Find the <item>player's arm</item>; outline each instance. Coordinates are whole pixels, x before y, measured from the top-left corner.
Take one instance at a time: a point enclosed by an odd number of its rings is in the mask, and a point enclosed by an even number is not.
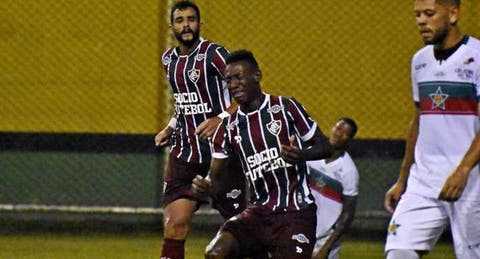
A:
[[[386,192],[385,198],[384,205],[387,211],[391,212],[392,214],[401,196],[405,190],[406,184],[408,179],[410,168],[414,161],[414,150],[418,135],[419,125],[420,111],[419,104],[415,102],[415,106],[416,106],[414,115],[410,125],[406,141],[406,145],[404,157],[401,166],[399,175],[397,180],[393,186]]]
[[[202,139],[207,139],[212,136],[216,129],[224,119],[232,114],[236,110],[238,106],[236,103],[232,102],[232,104],[225,110],[221,113],[214,117],[209,118],[204,121],[198,126],[196,130],[196,134]],[[227,49],[223,46],[217,45],[217,47],[209,52],[207,53],[210,57],[211,63],[208,65],[212,68],[208,70],[208,76],[216,76],[220,78],[224,77],[226,65],[225,60],[229,53]],[[224,83],[223,87],[226,89],[226,85]]]
[[[473,167],[480,162],[480,130],[476,135],[469,148],[467,152],[464,156],[460,163],[453,172],[447,179],[439,195],[439,199],[449,201],[455,201],[460,198],[467,183],[469,175]],[[480,101],[478,104],[478,114],[480,117]]]
[[[204,121],[198,126],[196,130],[196,134],[202,139],[207,139],[212,136],[216,129],[226,117],[228,117],[237,109],[238,105],[236,102],[232,102],[232,103],[226,110],[214,117],[212,117]]]
[[[204,193],[213,194],[216,192],[215,187],[219,185],[217,181],[218,178],[224,170],[226,165],[227,159],[213,158],[211,162],[210,167],[209,173],[207,177],[203,177],[198,175],[193,179],[192,186],[193,190],[200,193]]]
[[[313,254],[312,258],[316,259],[320,259],[327,258],[333,244],[346,232],[354,218],[357,200],[357,196],[343,196],[343,200],[342,202],[343,206],[342,211],[339,217],[335,226],[335,230],[331,233],[325,243],[317,253]]]
[[[169,122],[165,128],[155,135],[155,145],[158,146],[162,147],[167,145],[171,135],[173,131],[176,128],[177,120],[175,113],[171,118]]]
[[[300,161],[317,160],[326,158],[330,156],[333,152],[333,148],[329,142],[327,137],[323,134],[319,128],[317,127],[314,134],[312,138],[305,142],[307,148],[299,149],[297,145],[295,145],[295,138],[292,136],[290,139],[290,145],[282,145],[281,155],[283,159],[287,162],[292,163],[296,163]]]

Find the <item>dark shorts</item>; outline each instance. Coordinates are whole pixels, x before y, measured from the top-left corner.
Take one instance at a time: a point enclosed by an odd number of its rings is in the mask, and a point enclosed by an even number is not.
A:
[[[212,207],[218,210],[224,219],[227,219],[240,213],[246,208],[247,200],[248,200],[246,186],[246,179],[240,161],[237,157],[231,157],[225,170],[218,179],[218,190],[215,195],[212,196]]]
[[[218,180],[218,192],[211,197],[207,195],[194,192],[191,186],[192,182],[196,175],[201,175],[205,177],[208,173],[210,164],[194,164],[186,162],[170,154],[164,180],[164,186],[163,205],[165,206],[178,199],[184,198],[196,201],[200,204],[211,202],[213,208],[217,209],[223,218],[227,219],[241,212],[245,209],[247,201],[246,194],[246,183],[239,159],[230,159],[228,164],[226,170]]]
[[[222,226],[221,231],[227,231],[233,234],[240,245],[241,257],[248,257],[257,254],[261,254],[268,251],[273,258],[306,258],[310,259],[315,242],[316,216],[316,209],[315,204],[309,207],[300,211],[280,212],[270,213],[263,208],[255,205],[251,205],[240,214],[235,217],[230,219]]]
[[[201,175],[205,177],[207,175],[210,165],[208,164],[197,164],[189,163],[170,154],[164,178],[164,184],[163,205],[165,206],[174,201],[181,198],[184,198],[196,201],[200,204],[209,202],[209,197],[205,194],[201,194],[193,191],[192,186],[192,182],[196,175]]]

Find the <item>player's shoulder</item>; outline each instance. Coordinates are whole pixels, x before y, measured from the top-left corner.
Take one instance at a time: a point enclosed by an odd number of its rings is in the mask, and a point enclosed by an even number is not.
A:
[[[433,55],[433,45],[429,45],[431,44],[427,45],[426,45],[420,49],[414,54],[412,59],[412,63],[414,63],[422,61],[426,59],[430,56]]]
[[[228,52],[228,49],[224,46],[216,42],[204,39],[202,39],[202,43],[200,44],[204,44],[205,48],[206,46],[207,51],[223,51]]]
[[[468,47],[473,49],[479,52],[480,52],[480,40],[474,37],[470,36],[469,35],[467,41],[465,45]]]
[[[353,177],[358,178],[358,171],[355,163],[352,158],[349,154],[348,152],[345,152],[343,156],[341,157],[339,162],[342,164],[343,169],[343,173],[349,175],[349,177]]]
[[[163,65],[168,65],[171,61],[173,55],[175,55],[175,51],[176,52],[174,47],[171,47],[164,51],[161,58],[162,60]]]

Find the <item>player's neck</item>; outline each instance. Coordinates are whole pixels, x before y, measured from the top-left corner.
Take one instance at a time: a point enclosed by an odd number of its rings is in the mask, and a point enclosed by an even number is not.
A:
[[[253,100],[247,103],[240,105],[240,109],[245,113],[249,113],[258,110],[264,101],[265,99],[265,94],[262,92],[260,92]]]
[[[179,55],[187,55],[191,53],[197,46],[200,42],[200,37],[195,43],[190,46],[188,45],[182,44],[184,43],[179,43],[178,47]]]
[[[343,156],[345,154],[345,150],[341,149],[339,150],[334,150],[334,151],[331,156],[325,159],[325,162],[328,163],[332,162]]]
[[[457,27],[454,27],[449,33],[441,43],[435,44],[434,49],[437,50],[446,50],[451,48],[455,46],[464,39],[465,35],[463,35]]]

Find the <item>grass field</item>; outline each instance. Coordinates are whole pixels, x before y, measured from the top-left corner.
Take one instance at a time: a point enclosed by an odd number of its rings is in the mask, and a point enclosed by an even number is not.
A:
[[[91,234],[72,235],[64,234],[15,234],[0,236],[0,258],[5,259],[14,259],[18,258],[25,259],[52,259],[83,258],[94,259],[101,258],[132,259],[159,258],[161,243],[161,236],[153,234],[129,234],[131,235]],[[341,257],[343,259],[355,258],[370,259],[383,258],[383,242],[364,241],[358,240],[349,240],[343,245]],[[192,259],[203,258],[203,251],[212,236],[199,234],[192,234],[186,244],[186,259]],[[439,243],[430,254],[424,257],[428,259],[451,259],[455,258],[451,244],[445,243]]]

